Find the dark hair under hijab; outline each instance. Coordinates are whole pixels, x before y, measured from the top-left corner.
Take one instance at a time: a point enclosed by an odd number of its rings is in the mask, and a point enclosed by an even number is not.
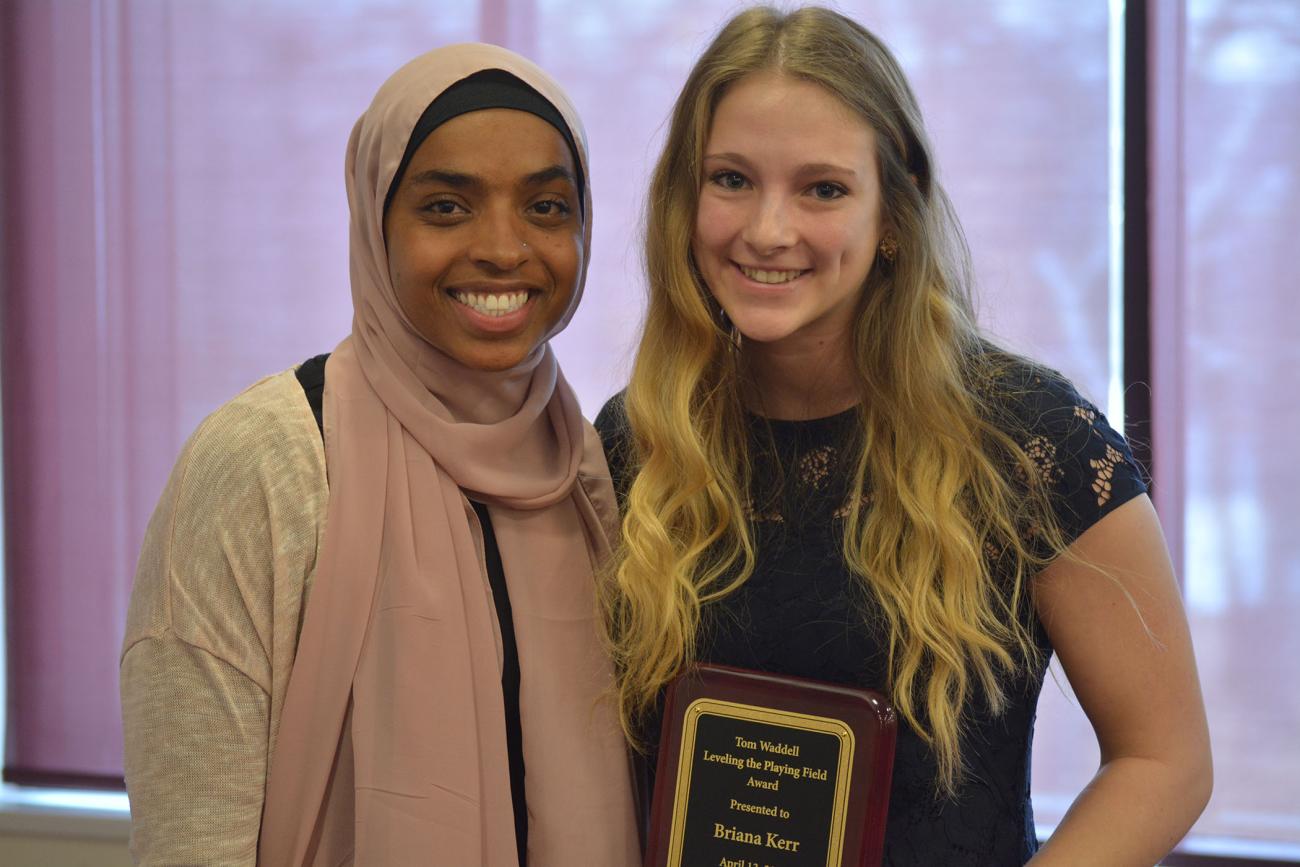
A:
[[[409,163],[421,144],[437,127],[458,116],[476,111],[497,108],[513,109],[533,114],[550,124],[561,134],[573,158],[579,206],[584,211],[584,170],[573,135],[557,109],[539,93],[517,77],[503,70],[489,69],[473,74],[451,86],[431,102],[415,124],[404,153],[385,197],[384,210],[386,215]]]

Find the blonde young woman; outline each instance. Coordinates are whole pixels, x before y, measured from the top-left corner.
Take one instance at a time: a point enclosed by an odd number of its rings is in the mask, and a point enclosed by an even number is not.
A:
[[[144,865],[432,865],[436,867],[632,867],[639,859],[626,745],[607,695],[612,671],[600,641],[593,569],[607,552],[606,529],[617,517],[604,456],[546,341],[566,325],[582,295],[592,224],[587,152],[577,113],[557,84],[529,61],[492,45],[458,45],[423,54],[392,75],[356,124],[346,152],[354,329],[332,353],[258,382],[210,416],[187,443],[148,530],[133,593],[122,662],[126,779],[132,807],[132,853]]]
[[[890,865],[1152,865],[1182,837],[1208,800],[1211,770],[1206,722],[1184,613],[1156,517],[1123,438],[1059,374],[996,348],[975,327],[962,233],[940,186],[916,101],[895,59],[877,37],[842,15],[811,7],[786,14],[758,7],[732,18],[696,63],[677,102],[650,192],[647,231],[649,309],[630,384],[597,418],[624,511],[622,539],[606,600],[626,728],[643,745],[658,740],[656,705],[665,684],[696,660],[882,689],[902,717],[885,843]],[[1036,843],[1029,791],[1030,746],[1036,701],[1053,652],[1096,731],[1102,764],[1045,846]]]

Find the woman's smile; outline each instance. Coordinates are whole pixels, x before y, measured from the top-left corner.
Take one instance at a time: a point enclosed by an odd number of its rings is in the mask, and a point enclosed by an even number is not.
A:
[[[810,269],[783,269],[750,267],[738,264],[737,266],[746,277],[755,282],[770,285],[789,283],[806,273]]]
[[[813,270],[806,268],[785,268],[748,266],[733,262],[736,271],[742,280],[741,290],[761,295],[766,294],[778,294],[792,290]]]
[[[472,369],[505,370],[520,364],[549,336],[568,311],[585,262],[583,228],[574,161],[561,135],[547,122],[522,110],[490,109],[457,116],[432,132],[415,153],[392,204],[385,224],[390,274],[399,303],[414,330],[431,345]]]
[[[523,328],[537,307],[532,301],[541,294],[541,290],[534,287],[515,285],[494,287],[459,287],[448,290],[448,295],[457,302],[458,314],[463,316],[467,327],[493,334],[506,334]]]
[[[836,98],[815,84],[773,72],[758,72],[732,85],[718,104],[706,143],[692,252],[708,289],[742,335],[754,344],[792,347],[846,340],[855,309],[880,236],[880,197],[874,131]]]

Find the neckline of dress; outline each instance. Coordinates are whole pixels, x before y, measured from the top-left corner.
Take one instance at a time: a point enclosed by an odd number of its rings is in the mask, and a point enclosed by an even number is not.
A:
[[[794,432],[825,427],[837,426],[849,418],[857,415],[859,409],[857,405],[831,415],[807,419],[781,419],[764,416],[749,410],[744,410],[748,424],[752,426],[766,424],[770,426],[774,432],[779,431],[787,431]]]

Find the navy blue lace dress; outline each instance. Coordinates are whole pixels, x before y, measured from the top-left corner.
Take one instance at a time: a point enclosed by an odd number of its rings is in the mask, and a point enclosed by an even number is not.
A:
[[[705,607],[700,643],[700,660],[886,691],[886,645],[878,607],[868,590],[850,576],[839,549],[851,470],[841,463],[854,435],[855,410],[827,418],[800,422],[749,419],[757,460],[751,519],[758,551],[757,571],[737,592]],[[1037,849],[1030,795],[1030,755],[1036,705],[1052,647],[1035,614],[1027,611],[1030,629],[1042,651],[1043,666],[1006,685],[1009,707],[998,717],[977,701],[962,749],[967,772],[954,798],[937,798],[935,757],[909,726],[900,726],[883,862],[894,867],[1022,865]],[[1120,505],[1147,490],[1124,439],[1109,426],[1102,414],[1058,374],[1018,363],[998,381],[998,404],[1029,433],[1017,436],[1055,493],[1057,519],[1070,540]],[[629,465],[629,433],[620,394],[609,401],[596,420],[621,501],[636,469]],[[657,721],[650,721],[650,743],[658,742]],[[786,479],[776,490],[771,479]]]

